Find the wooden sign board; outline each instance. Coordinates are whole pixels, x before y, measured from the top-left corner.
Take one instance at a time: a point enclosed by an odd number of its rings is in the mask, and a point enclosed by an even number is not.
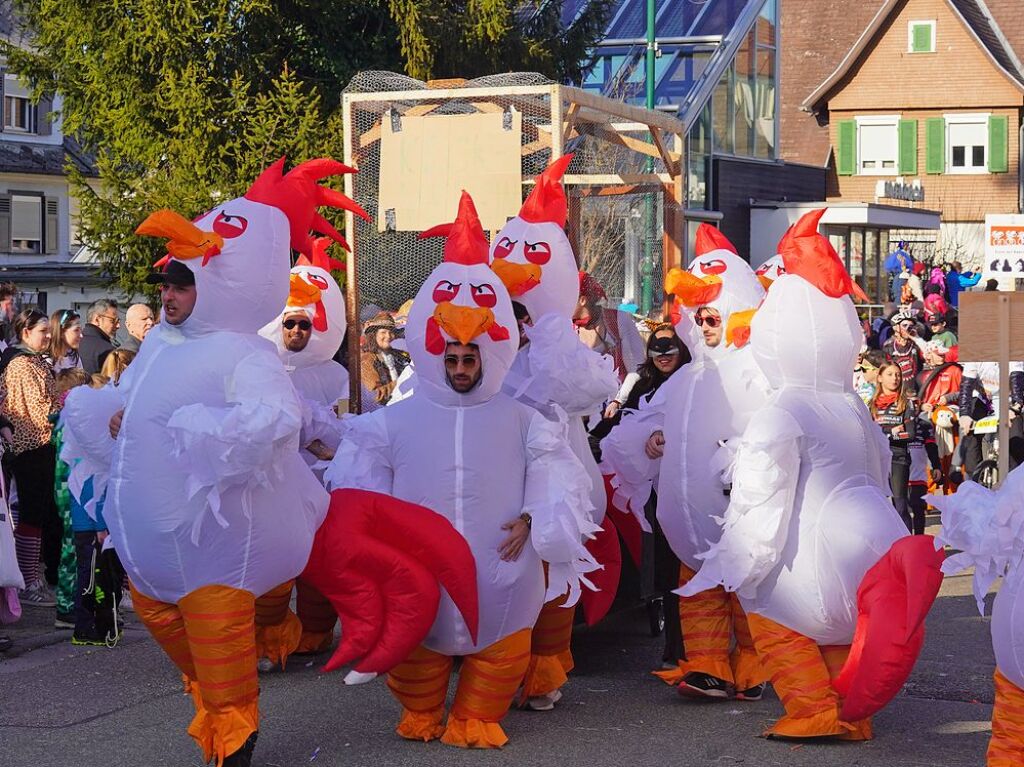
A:
[[[484,229],[497,231],[518,212],[522,202],[521,156],[522,114],[517,111],[495,113],[409,116],[385,113],[382,124],[378,211],[375,220],[378,230],[420,231],[454,219],[463,188],[472,196]]]
[[[1005,352],[1010,360],[1024,360],[1024,292],[989,291],[985,292],[962,292],[959,298],[959,361],[966,362],[1000,361]],[[1007,336],[1004,342],[1001,335],[1001,327],[1004,322]],[[1003,348],[1003,343],[1008,344],[1008,348]]]

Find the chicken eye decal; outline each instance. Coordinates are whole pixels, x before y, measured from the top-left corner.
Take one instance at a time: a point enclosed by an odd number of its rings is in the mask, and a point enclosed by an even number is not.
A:
[[[719,259],[711,259],[713,260],[698,262],[698,266],[704,275],[719,275],[725,272],[727,268],[727,266],[725,262]]]
[[[213,223],[213,230],[222,237],[226,239],[235,238],[242,235],[246,231],[248,223],[246,218],[238,216],[233,216],[222,211],[218,215]]]
[[[494,289],[492,285],[485,283],[480,285],[471,285],[471,293],[474,301],[478,306],[486,308],[492,308],[496,305],[497,297]]]
[[[322,291],[328,290],[329,284],[326,279],[318,275],[308,274],[306,276],[310,283]]]
[[[442,303],[451,302],[457,295],[461,287],[461,283],[453,283],[447,280],[441,280],[436,285],[433,292],[433,300],[437,303]]]
[[[547,242],[530,243],[524,240],[524,253],[528,261],[539,266],[545,264],[550,260],[551,254],[551,247]]]
[[[511,240],[508,236],[503,236],[497,243],[494,248],[494,257],[503,259],[508,257],[510,255],[518,241]]]

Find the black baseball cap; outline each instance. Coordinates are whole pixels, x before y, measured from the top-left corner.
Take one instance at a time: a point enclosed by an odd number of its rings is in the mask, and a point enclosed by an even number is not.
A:
[[[195,277],[192,271],[184,264],[177,260],[171,259],[166,265],[164,271],[158,272],[153,272],[146,277],[145,282],[152,285],[165,284],[169,284],[181,287],[195,286]]]

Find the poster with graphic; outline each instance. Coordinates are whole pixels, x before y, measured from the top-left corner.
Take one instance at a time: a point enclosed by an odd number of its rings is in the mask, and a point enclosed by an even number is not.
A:
[[[985,218],[985,244],[984,273],[988,276],[1000,278],[1024,278],[1024,215],[1008,214],[988,214]]]

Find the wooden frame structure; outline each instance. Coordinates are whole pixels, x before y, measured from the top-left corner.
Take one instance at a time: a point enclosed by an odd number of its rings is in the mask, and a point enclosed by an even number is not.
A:
[[[550,160],[563,156],[566,144],[581,136],[655,161],[656,173],[573,173],[563,176],[569,199],[569,231],[578,231],[581,198],[652,193],[664,194],[662,259],[665,271],[679,264],[685,248],[686,227],[683,212],[686,195],[682,149],[685,145],[686,127],[683,122],[664,112],[649,110],[559,84],[519,85],[492,87],[450,87],[454,81],[442,81],[442,86],[411,90],[343,94],[344,163],[359,168],[362,153],[381,140],[381,121],[390,109],[404,116],[426,116],[454,100],[468,105],[479,112],[504,112],[509,105],[533,114],[545,114],[547,122],[524,124],[523,157],[542,152],[550,152]],[[360,404],[359,357],[359,261],[354,255],[347,259],[346,305],[349,337],[350,409],[358,413]],[[360,246],[353,214],[345,214],[345,235],[355,254]],[[357,129],[359,111],[374,113],[369,129]],[[349,174],[344,177],[346,195],[354,197],[355,179]],[[535,182],[533,178],[523,178],[524,187]]]

